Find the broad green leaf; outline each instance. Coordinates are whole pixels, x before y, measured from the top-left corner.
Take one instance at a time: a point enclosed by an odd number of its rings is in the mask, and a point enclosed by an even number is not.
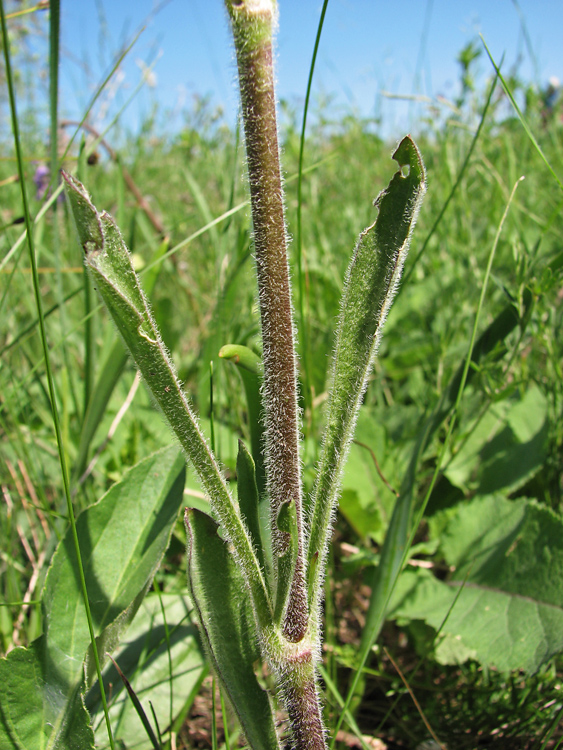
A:
[[[393,618],[421,619],[437,629],[446,621],[441,633],[460,642],[460,647],[482,663],[503,670],[521,669],[532,673],[553,656],[563,650],[563,521],[550,510],[525,499],[511,501],[498,495],[477,498],[461,507],[443,532],[442,549],[449,564],[457,568],[447,583],[436,579],[426,571],[405,572],[401,577],[391,605]],[[440,656],[444,661],[448,650],[444,648]]]
[[[206,669],[205,657],[202,653],[199,639],[192,621],[192,607],[187,598],[178,593],[157,595],[152,593],[146,597],[114,656],[115,660],[130,682],[148,717],[152,719],[151,704],[154,709],[162,731],[188,710],[185,702],[199,684]],[[110,663],[104,673],[104,680],[113,685],[110,715],[115,739],[124,742],[126,747],[138,750],[153,750],[150,742],[115,667]],[[92,713],[99,717],[101,710],[97,682],[86,697],[86,704]],[[109,747],[105,724],[100,722],[96,731],[96,740],[99,750]]]
[[[50,670],[44,647],[44,640],[41,636],[28,649],[16,648],[0,661],[0,747],[4,750],[44,750],[48,748],[55,750],[94,750],[94,738],[89,716],[82,702],[79,683],[71,695],[65,694],[58,685],[45,679]]]
[[[355,473],[355,484],[361,486],[351,487],[348,481],[340,493],[339,504],[339,510],[361,540],[371,538],[377,541],[381,541],[383,530],[383,525],[380,511],[375,500],[374,488],[369,477],[363,472],[364,466],[356,451],[351,451],[347,464],[347,473]]]
[[[249,605],[247,592],[241,573],[225,542],[218,536],[218,527],[212,519],[195,509],[188,509],[186,513],[188,577],[188,583],[200,623],[202,637],[217,676],[239,719],[247,739],[253,750],[277,750],[279,746],[275,730],[272,706],[268,694],[261,688],[254,671],[254,662],[260,659],[253,615]]]
[[[102,657],[134,615],[168,545],[172,529],[182,504],[185,473],[185,460],[179,449],[175,446],[159,451],[138,464],[96,504],[81,514],[76,521],[92,615]],[[82,672],[82,664],[90,639],[77,578],[74,548],[68,532],[56,551],[47,577],[43,598],[45,644],[52,668],[62,683],[72,689]]]
[[[547,457],[547,400],[538,387],[532,386],[519,401],[502,401],[491,405],[488,411],[471,431],[461,448],[448,465],[444,473],[453,484],[467,491],[483,495],[502,489],[506,492],[513,491],[527,482],[543,465]]]
[[[99,502],[82,513],[76,524],[99,653],[102,660],[115,646],[121,633],[134,616],[166,550],[183,498],[185,463],[182,453],[174,446],[159,451],[132,468],[120,483],[114,485]],[[47,576],[42,601],[44,633],[28,651],[19,650],[12,661],[0,661],[0,669],[6,672],[16,687],[21,683],[26,690],[15,689],[0,698],[5,723],[11,721],[10,734],[34,735],[37,739],[36,747],[43,747],[43,737],[47,737],[50,746],[73,750],[88,746],[88,721],[81,718],[82,713],[88,718],[81,699],[84,677],[84,664],[90,644],[90,637],[78,581],[76,556],[70,533],[68,531],[56,550]],[[34,715],[39,723],[30,724],[26,706],[35,706]],[[22,747],[33,750],[33,742],[26,740]]]

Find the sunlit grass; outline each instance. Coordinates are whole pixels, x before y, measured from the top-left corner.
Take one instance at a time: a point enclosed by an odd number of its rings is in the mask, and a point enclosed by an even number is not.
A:
[[[500,237],[486,297],[481,302],[482,327],[486,327],[509,302],[522,310],[527,289],[535,302],[526,329],[516,331],[480,365],[467,404],[461,401],[450,452],[456,453],[474,427],[476,414],[537,384],[547,400],[549,417],[545,464],[514,494],[530,497],[561,514],[563,440],[562,237],[561,191],[537,153],[543,156],[557,176],[563,173],[561,109],[546,117],[538,97],[525,113],[527,133],[516,114],[507,116],[499,93],[493,97],[479,136],[475,137],[488,92],[479,92],[439,128],[423,122],[417,135],[428,171],[429,189],[398,301],[389,319],[376,374],[366,396],[365,411],[383,423],[385,455],[376,456],[396,487],[420,418],[435,405],[466,353],[494,236],[515,181],[525,174]],[[225,342],[259,348],[248,209],[232,210],[246,201],[243,158],[237,134],[204,105],[193,126],[188,123],[179,133],[154,132],[149,121],[140,136],[113,144],[111,131],[104,136],[119,158],[119,164],[100,149],[101,160],[91,167],[79,159],[79,137],[66,162],[78,170],[99,208],[115,213],[140,269],[151,264],[164,240],[126,184],[120,165],[124,165],[164,230],[170,248],[181,247],[160,263],[150,299],[166,342],[203,418],[208,418],[210,361],[214,361],[214,420],[244,435],[245,401],[235,372],[218,361],[218,351]],[[67,522],[36,306],[32,294],[30,262],[20,241],[22,208],[11,147],[4,144],[0,172],[2,203],[1,329],[0,412],[3,502],[0,514],[0,650],[28,643],[42,631],[38,599],[52,551]],[[311,363],[306,379],[312,399],[303,399],[305,438],[317,438],[326,387],[326,369],[349,251],[358,231],[376,217],[371,203],[389,179],[391,145],[378,137],[376,123],[350,116],[332,123],[329,110],[314,111],[307,132],[304,166],[300,195],[301,290],[307,299],[303,363]],[[71,473],[77,459],[88,400],[116,339],[113,327],[82,279],[81,261],[65,203],[41,215],[32,180],[35,160],[55,159],[42,133],[29,138],[34,150],[23,154],[34,229],[41,295],[64,451]],[[471,666],[444,671],[442,692],[429,689],[437,669],[430,650],[419,679],[423,695],[412,685],[434,729],[456,732],[454,712],[490,733],[509,720],[510,696],[525,714],[520,725],[532,736],[548,729],[558,705],[543,715],[532,706],[549,704],[560,674],[554,665],[528,682],[477,673]],[[77,510],[92,504],[125,469],[169,441],[142,385],[121,413],[135,377],[129,361],[117,377],[87,450],[90,461],[122,414],[88,478],[70,487]],[[283,131],[289,229],[297,232],[298,201],[300,121],[288,115]],[[330,676],[342,696],[346,695],[346,659],[335,627],[327,629]],[[424,637],[413,627],[400,634],[390,628],[383,637],[408,662]],[[383,729],[395,737],[410,735],[403,725],[416,714],[406,695]],[[423,498],[446,432],[437,434],[424,457],[418,492]],[[460,501],[459,492],[444,483],[429,499],[429,516]],[[381,655],[373,670],[395,695],[404,689]],[[364,547],[364,535],[342,518],[338,526],[348,545]],[[170,554],[166,572],[183,587],[183,557]],[[306,442],[305,479],[310,480],[317,454],[311,442]],[[229,471],[235,468],[227,441],[217,448]],[[335,581],[343,561],[335,554]],[[391,507],[391,495],[381,498],[383,509]],[[500,709],[491,711],[492,693]],[[408,638],[411,651],[400,652]],[[454,684],[457,700],[448,698]]]

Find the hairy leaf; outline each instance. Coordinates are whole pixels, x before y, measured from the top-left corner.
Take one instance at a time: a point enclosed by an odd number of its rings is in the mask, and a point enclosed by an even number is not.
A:
[[[201,626],[202,637],[219,680],[240,721],[249,743],[254,750],[273,750],[279,748],[274,725],[272,708],[267,694],[260,685],[254,672],[254,664],[260,657],[253,618],[244,581],[232,555],[218,533],[218,528],[214,521],[206,515],[194,509],[188,509],[186,513],[188,577],[188,583]]]
[[[413,230],[426,187],[424,165],[414,141],[408,135],[401,142],[393,155],[400,168],[376,201],[379,212],[376,222],[361,234],[346,276],[337,331],[324,438],[310,520],[311,533],[308,555],[309,561],[319,556],[322,563],[315,566],[318,574],[313,578],[312,600],[318,604],[322,593],[320,585],[331,519],[337,499],[341,476],[363,397],[382,334],[382,329],[397,288]]]
[[[269,621],[270,609],[265,583],[246,528],[210,447],[203,435],[196,416],[177,376],[174,366],[163,342],[121,234],[112,217],[104,212],[98,213],[83,185],[70,175],[63,171],[69,201],[72,208],[80,241],[85,252],[85,262],[101,296],[148,387],[192,463],[210,500],[211,506],[233,546],[239,563],[247,580],[257,613],[264,622]]]

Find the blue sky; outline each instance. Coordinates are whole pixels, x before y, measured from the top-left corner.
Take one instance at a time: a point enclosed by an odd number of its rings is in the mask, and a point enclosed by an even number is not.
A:
[[[413,107],[381,95],[382,91],[400,95],[421,94],[454,99],[458,91],[459,69],[455,59],[461,49],[481,32],[498,61],[505,53],[505,73],[518,62],[518,71],[523,78],[545,85],[552,75],[563,81],[563,1],[557,0],[385,0],[329,0],[315,75],[314,96],[332,96],[334,111],[352,110],[366,116],[382,114],[387,130],[398,127],[403,131],[412,128]],[[152,0],[62,0],[61,114],[74,117],[81,114],[121,49],[132,41],[138,29],[145,28],[95,109],[92,121],[101,126],[103,113],[115,113],[131,95],[142,78],[143,66],[154,63],[154,87],[145,86],[128,108],[122,120],[133,131],[156,102],[159,106],[162,127],[179,125],[181,108],[189,108],[196,96],[210,96],[214,104],[221,105],[232,123],[237,109],[233,56],[222,0],[173,0],[157,3]],[[301,111],[310,63],[322,3],[318,0],[279,0],[280,17],[277,50],[278,95]],[[489,60],[483,54],[477,64],[483,78],[491,73]]]

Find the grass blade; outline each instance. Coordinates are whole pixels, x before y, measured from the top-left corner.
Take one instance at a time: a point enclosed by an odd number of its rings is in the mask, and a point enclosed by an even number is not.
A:
[[[304,358],[305,397],[310,408],[312,404],[312,394],[309,379],[309,373],[311,372],[309,344],[309,334],[305,311],[305,276],[303,266],[302,226],[302,186],[305,137],[308,111],[315,65],[326,12],[329,0],[324,0],[319,20],[313,53],[310,65],[304,107],[300,140],[297,182],[297,208],[296,241],[298,288],[298,304],[300,328]]]
[[[137,713],[141,721],[154,750],[161,750],[161,746],[158,739],[155,734],[141,703],[138,698],[129,681],[121,670],[119,666],[112,656],[108,655],[120,677],[131,699]]]
[[[69,479],[56,400],[53,376],[50,363],[49,350],[43,313],[43,306],[39,286],[39,281],[33,237],[33,229],[27,194],[23,164],[24,163],[19,134],[19,128],[10,56],[10,49],[4,9],[4,1],[0,0],[0,8],[5,66],[9,95],[12,124],[26,229],[35,298],[38,314],[40,333],[44,357],[53,421],[57,444],[64,492],[76,556],[78,572],[94,657],[97,675],[99,680],[110,746],[114,750],[114,744],[101,672],[101,668],[96,648],[94,628],[91,614],[75,520],[70,491]]]
[[[549,162],[519,107],[515,100],[513,95],[508,85],[494,59],[482,35],[480,36],[486,51],[506,94],[518,116],[523,127],[531,142],[544,163],[559,186],[563,191],[563,184],[559,177],[551,166]]]

